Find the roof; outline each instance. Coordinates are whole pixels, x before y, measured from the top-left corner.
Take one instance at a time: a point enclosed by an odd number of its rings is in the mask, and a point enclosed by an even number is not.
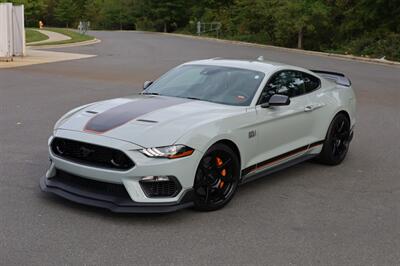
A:
[[[266,73],[270,73],[282,68],[289,68],[296,69],[297,67],[292,66],[281,63],[269,61],[251,60],[240,60],[230,59],[214,58],[212,59],[200,60],[188,62],[183,65],[199,64],[204,65],[213,65],[218,66],[233,67],[246,69],[265,72]]]

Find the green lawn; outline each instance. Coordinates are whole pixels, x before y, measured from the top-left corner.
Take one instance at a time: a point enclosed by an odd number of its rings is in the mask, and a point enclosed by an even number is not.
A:
[[[69,40],[53,42],[49,42],[44,44],[36,44],[39,45],[57,45],[73,43],[81,42],[91,40],[95,39],[93,38],[95,37],[88,35],[84,35],[69,29],[63,28],[44,28],[44,30],[56,32],[70,37],[71,39]],[[35,44],[31,46],[36,46]]]
[[[26,41],[26,43],[41,41],[49,39],[48,38],[48,36],[41,33],[34,29],[27,28],[25,31]]]

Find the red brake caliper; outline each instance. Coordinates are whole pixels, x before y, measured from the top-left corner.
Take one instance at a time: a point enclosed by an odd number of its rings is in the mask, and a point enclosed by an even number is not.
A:
[[[216,158],[216,163],[218,167],[223,165],[223,162],[221,158],[217,157]],[[218,188],[221,189],[222,189],[224,185],[224,181],[222,180],[221,179],[218,185]],[[220,172],[223,177],[227,176],[226,175],[226,169],[222,169],[222,171]]]

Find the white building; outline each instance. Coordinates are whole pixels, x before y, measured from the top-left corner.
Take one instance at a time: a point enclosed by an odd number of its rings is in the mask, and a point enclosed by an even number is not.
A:
[[[12,56],[25,56],[25,38],[24,15],[24,5],[14,6],[10,3],[0,3],[0,60],[5,60],[7,61],[12,60]]]

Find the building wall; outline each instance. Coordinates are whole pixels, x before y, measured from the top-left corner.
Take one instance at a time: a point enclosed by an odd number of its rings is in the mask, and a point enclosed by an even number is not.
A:
[[[24,15],[24,6],[14,6],[10,3],[0,3],[0,59],[9,59],[13,56],[21,56],[25,55],[25,38]]]

